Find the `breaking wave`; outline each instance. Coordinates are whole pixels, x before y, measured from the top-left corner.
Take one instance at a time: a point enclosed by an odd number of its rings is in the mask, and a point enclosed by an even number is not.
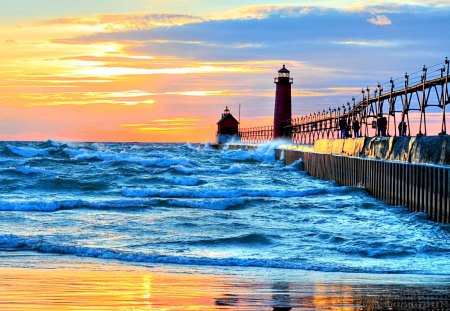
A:
[[[300,190],[285,190],[287,189],[269,190],[243,189],[216,189],[210,188],[198,189],[158,189],[124,188],[122,190],[122,194],[127,197],[151,197],[174,198],[228,198],[251,197],[285,198],[302,197],[313,195],[324,194],[329,191],[325,188],[316,188]]]
[[[417,267],[408,267],[407,269],[397,270],[389,266],[378,266],[376,270],[363,264],[359,266],[355,266],[350,264],[345,264],[314,262],[309,260],[299,261],[293,261],[289,259],[269,259],[249,258],[221,257],[217,258],[193,256],[167,255],[166,254],[138,252],[104,248],[69,245],[47,242],[42,238],[38,237],[34,238],[23,238],[13,235],[5,235],[0,237],[0,250],[24,250],[33,251],[50,254],[60,254],[103,259],[113,259],[128,262],[160,264],[195,265],[200,266],[255,267],[306,270],[329,272],[375,273],[403,273],[426,274],[441,274],[438,269],[431,271],[424,271]],[[249,235],[233,238],[226,238],[212,243],[242,244],[253,243],[270,243],[270,240],[257,235]],[[200,244],[208,243],[204,241]]]
[[[225,168],[207,168],[197,167],[197,168],[181,166],[180,165],[176,165],[171,167],[171,169],[177,172],[185,174],[218,174],[231,175],[240,173],[244,171],[245,169],[241,166],[237,165],[233,165],[229,167]]]
[[[0,201],[0,211],[23,211],[46,212],[52,212],[61,210],[81,208],[90,209],[114,209],[138,207],[144,208],[155,204],[159,202],[158,200],[89,200],[53,200],[23,200],[11,199],[9,200],[4,200]]]
[[[196,208],[214,210],[223,210],[231,208],[235,208],[241,206],[247,202],[247,199],[238,198],[233,199],[215,199],[203,200],[181,199],[173,199],[166,201],[169,205],[181,207]]]
[[[266,162],[274,162],[276,159],[275,154],[276,156],[276,150],[279,145],[286,143],[285,141],[275,141],[273,142],[257,146],[255,150],[226,150],[221,154],[221,158],[236,161],[245,161]]]
[[[14,146],[10,145],[6,145],[6,149],[13,154],[18,155],[22,157],[46,156],[52,153],[58,152],[59,148],[54,147],[50,147],[42,149],[41,148],[23,147]]]

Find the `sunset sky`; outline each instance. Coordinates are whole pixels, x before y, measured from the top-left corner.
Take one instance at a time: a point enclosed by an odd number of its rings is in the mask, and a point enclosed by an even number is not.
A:
[[[293,113],[298,115],[337,105],[359,95],[361,87],[387,81],[413,71],[420,70],[424,64],[431,65],[442,62],[450,53],[450,1],[440,0],[345,1],[169,0],[0,0],[0,140],[116,141],[203,142],[213,140],[217,121],[226,104],[236,116],[240,103],[242,126],[271,124],[274,105],[274,90],[273,77],[284,63],[294,79],[293,92]]]

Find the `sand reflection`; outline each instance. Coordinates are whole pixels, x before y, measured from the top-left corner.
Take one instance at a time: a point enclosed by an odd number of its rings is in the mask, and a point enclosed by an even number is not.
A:
[[[445,310],[450,308],[450,286],[445,284],[418,284],[414,285],[396,284],[372,284],[357,282],[323,282],[323,280],[296,280],[287,282],[280,280],[260,279],[197,273],[162,272],[144,268],[116,271],[114,267],[106,271],[99,271],[90,267],[81,266],[77,268],[44,269],[0,268],[0,310],[272,310],[276,311],[297,310],[397,310],[426,309]]]

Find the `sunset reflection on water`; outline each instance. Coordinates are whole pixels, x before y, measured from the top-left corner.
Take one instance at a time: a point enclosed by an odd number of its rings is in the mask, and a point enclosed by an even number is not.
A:
[[[7,310],[279,310],[363,310],[410,309],[436,308],[442,310],[450,307],[449,299],[450,287],[444,283],[428,285],[424,284],[409,285],[395,284],[372,284],[343,281],[334,283],[323,282],[322,278],[315,281],[311,279],[285,282],[281,280],[263,279],[196,273],[161,272],[150,269],[113,270],[101,271],[91,266],[74,269],[40,269],[0,268],[0,310]]]

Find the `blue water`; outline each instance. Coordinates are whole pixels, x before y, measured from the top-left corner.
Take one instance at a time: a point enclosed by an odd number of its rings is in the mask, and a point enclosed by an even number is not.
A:
[[[274,160],[274,145],[266,145],[255,151],[215,151],[195,145],[167,144],[150,144],[62,143],[50,141],[46,142],[0,142],[0,251],[8,253],[27,251],[46,254],[58,254],[69,258],[77,256],[118,260],[132,265],[137,263],[212,266],[243,266],[325,271],[450,275],[450,231],[448,226],[432,222],[425,215],[410,213],[406,208],[389,206],[369,196],[363,189],[338,186],[333,182],[314,179],[299,169],[301,162],[285,167],[282,162]]]

